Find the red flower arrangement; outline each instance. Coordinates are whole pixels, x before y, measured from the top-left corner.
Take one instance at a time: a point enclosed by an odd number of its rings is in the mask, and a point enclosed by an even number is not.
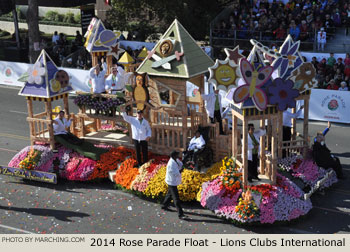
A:
[[[100,178],[107,178],[109,173],[107,172],[112,171],[117,169],[119,164],[124,161],[127,156],[131,156],[135,159],[135,151],[128,149],[124,147],[121,146],[116,148],[111,148],[109,152],[105,153],[100,156],[100,160],[97,161],[96,166],[92,174],[90,175],[89,180],[92,180]]]
[[[253,191],[255,191],[261,193],[263,197],[270,197],[270,193],[271,191],[275,191],[276,190],[272,185],[268,184],[260,184],[262,185],[252,186],[246,186],[245,188],[246,190],[249,189]]]

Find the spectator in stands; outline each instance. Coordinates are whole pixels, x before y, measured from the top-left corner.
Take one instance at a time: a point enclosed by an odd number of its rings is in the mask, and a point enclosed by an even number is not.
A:
[[[336,65],[333,67],[337,68],[336,71],[336,75],[335,73],[334,78],[337,82],[337,80],[340,80],[340,82],[344,79],[344,75],[342,70],[341,69],[336,67]]]
[[[334,57],[334,53],[330,53],[330,56],[327,60],[327,66],[334,67],[332,66],[336,63],[336,59]]]
[[[83,44],[83,38],[79,31],[76,31],[76,36],[74,42],[76,46],[82,46]]]
[[[52,37],[52,42],[55,46],[56,45],[58,40],[59,40],[59,36],[57,31],[55,31]]]
[[[326,31],[325,33],[323,26],[318,33],[317,38],[318,47],[318,51],[324,51],[324,47],[326,43]]]
[[[316,57],[312,57],[312,61],[311,62],[316,70],[318,70],[318,66],[319,62],[318,62]]]
[[[344,81],[342,81],[341,83],[341,87],[337,90],[342,91],[348,91],[347,83]]]
[[[84,60],[82,56],[83,55],[79,55],[76,63],[78,69],[85,69],[86,62]]]
[[[350,65],[346,65],[344,71],[345,80],[348,82],[349,82],[350,76]]]
[[[324,87],[323,84],[324,86],[325,76],[323,74],[321,70],[318,70],[316,75],[315,78],[318,84],[318,88],[324,88]]]
[[[343,59],[342,58],[338,58],[336,63],[335,64],[338,70],[339,68],[343,74],[344,70],[345,67],[343,63]]]
[[[292,37],[294,41],[297,41],[299,39],[300,31],[299,27],[296,26],[295,22],[292,22],[290,28],[289,33]]]
[[[281,23],[277,29],[273,31],[274,36],[275,34],[275,39],[280,40],[284,40],[286,36],[286,31],[283,27],[283,23],[282,25]]]
[[[308,36],[308,28],[307,24],[305,20],[303,20],[301,21],[300,32],[300,40],[303,41],[307,40]]]
[[[318,69],[323,72],[322,73],[324,76],[326,73],[326,67],[327,67],[326,63],[326,59],[324,58],[323,58],[318,65]]]
[[[346,53],[346,56],[344,60],[344,65],[346,66],[350,66],[350,54],[348,53]]]
[[[338,90],[339,88],[339,86],[337,86],[335,80],[333,79],[332,78],[327,87],[328,90]]]

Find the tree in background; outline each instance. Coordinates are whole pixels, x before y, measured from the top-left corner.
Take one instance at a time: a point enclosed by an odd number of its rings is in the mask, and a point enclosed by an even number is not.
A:
[[[209,33],[209,24],[225,5],[231,2],[230,0],[175,0],[169,1],[165,0],[161,1],[157,0],[112,0],[111,3],[112,9],[107,12],[107,21],[111,24],[114,29],[132,32],[137,32],[137,39],[143,41],[149,36],[158,33],[163,33],[173,21],[176,17],[180,22],[196,40],[203,40]]]
[[[40,50],[36,51],[35,48],[37,44],[37,48],[38,50],[40,41],[39,24],[39,17],[38,12],[39,14],[38,4],[38,0],[28,0],[28,8],[26,17],[28,26],[29,51],[29,55],[30,63],[34,63],[38,56],[40,52]]]

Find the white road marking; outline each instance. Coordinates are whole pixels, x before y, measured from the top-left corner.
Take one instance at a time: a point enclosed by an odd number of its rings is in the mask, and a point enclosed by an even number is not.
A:
[[[16,111],[10,110],[9,112],[21,114],[28,114],[28,112]]]
[[[21,229],[13,227],[0,224],[0,229],[1,227],[3,228],[12,230],[28,234],[37,234],[35,233]]]

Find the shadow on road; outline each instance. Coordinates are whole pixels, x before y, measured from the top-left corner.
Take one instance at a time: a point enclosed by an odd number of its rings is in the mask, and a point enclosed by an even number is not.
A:
[[[46,188],[58,191],[63,191],[71,193],[81,193],[78,191],[74,191],[71,189],[88,189],[95,190],[93,189],[110,190],[115,188],[113,186],[114,184],[108,180],[106,180],[106,182],[95,183],[91,182],[80,182],[74,181],[62,180],[57,184],[50,184],[41,182],[26,180],[20,180],[18,181],[8,181],[8,183],[31,186],[36,187]]]
[[[0,206],[0,209],[7,211],[25,212],[26,213],[34,215],[39,216],[55,217],[58,221],[59,220],[67,222],[71,222],[73,221],[68,218],[72,217],[75,217],[82,218],[90,216],[89,214],[77,212],[60,210],[47,209],[39,208],[24,208],[14,207],[4,206]]]

